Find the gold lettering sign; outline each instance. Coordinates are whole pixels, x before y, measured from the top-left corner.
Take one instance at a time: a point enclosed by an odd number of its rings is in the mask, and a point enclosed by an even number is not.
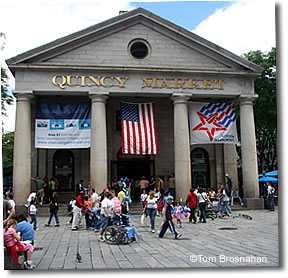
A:
[[[141,77],[142,84],[141,88],[143,89],[147,88],[158,89],[185,89],[208,90],[224,90],[224,85],[228,84],[226,80],[218,79],[205,79],[183,78],[172,78],[172,79],[152,77],[153,78]],[[126,88],[126,83],[129,77],[109,76],[82,75],[78,76],[70,75],[54,75],[51,80],[52,84],[64,90],[67,87],[96,87],[100,87],[109,88],[113,87]]]
[[[87,76],[81,75],[83,76],[61,75],[54,75],[51,80],[52,84],[61,88],[61,89],[65,89],[67,87],[77,87],[75,86],[84,87],[92,87],[94,86],[99,87],[103,87],[107,88],[114,87],[125,88],[125,84],[128,79],[128,77],[124,77],[102,76]]]
[[[228,83],[227,82],[226,80],[222,80],[194,79],[175,78],[170,80],[165,79],[167,78],[162,79],[154,78],[149,78],[143,77],[142,80],[142,88],[147,88],[160,89],[164,88],[169,89],[190,89],[219,90],[224,90],[224,85]]]

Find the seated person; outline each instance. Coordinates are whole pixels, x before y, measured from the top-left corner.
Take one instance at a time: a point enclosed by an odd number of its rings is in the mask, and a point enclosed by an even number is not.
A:
[[[19,231],[21,235],[21,241],[25,241],[30,242],[33,246],[34,244],[34,231],[33,227],[28,221],[24,213],[20,212],[21,213],[17,213],[13,218],[16,220],[17,224],[15,230],[18,234]]]
[[[216,199],[216,193],[211,187],[208,191],[208,196],[211,202],[215,201]]]
[[[239,201],[242,207],[244,205],[240,196],[239,195],[238,191],[235,189],[233,189],[231,195],[231,206],[233,206],[234,202],[235,199],[239,200]]]

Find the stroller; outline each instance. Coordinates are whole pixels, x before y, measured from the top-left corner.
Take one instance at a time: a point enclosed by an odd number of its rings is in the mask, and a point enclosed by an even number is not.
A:
[[[136,231],[135,227],[129,225],[129,214],[124,214],[120,213],[120,221],[117,223],[113,225],[112,222],[108,224],[108,226],[105,231],[104,235],[105,239],[106,242],[110,244],[127,244],[137,240],[136,235]]]
[[[86,213],[88,221],[88,224],[89,230],[100,229],[101,222],[99,212],[100,214],[100,209],[94,208],[92,210],[88,209],[86,209],[85,213]]]

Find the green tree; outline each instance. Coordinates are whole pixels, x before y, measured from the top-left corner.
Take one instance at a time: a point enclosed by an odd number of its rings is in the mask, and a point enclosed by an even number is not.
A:
[[[7,168],[13,166],[13,158],[14,140],[14,132],[8,132],[3,134],[2,135],[2,156],[3,168]]]
[[[257,51],[250,51],[249,53],[244,55],[245,58],[263,68],[263,73],[255,81],[255,92],[259,97],[254,102],[255,125],[257,145],[258,157],[260,164],[259,171],[262,172],[263,170],[270,171],[277,168],[277,106],[276,83],[276,48],[272,48],[271,52],[264,53],[259,50]]]
[[[1,66],[1,112],[2,116],[7,116],[6,109],[6,104],[9,105],[13,104],[13,98],[12,96],[8,94],[8,78],[6,70]],[[0,40],[1,38],[0,50],[1,52],[4,48],[5,44],[5,34],[1,32],[0,33]]]
[[[7,91],[8,85],[8,78],[5,69],[1,67],[1,110],[2,116],[7,116],[6,109],[6,104],[9,105],[13,104],[13,100],[14,101],[12,96],[8,94],[8,89]]]

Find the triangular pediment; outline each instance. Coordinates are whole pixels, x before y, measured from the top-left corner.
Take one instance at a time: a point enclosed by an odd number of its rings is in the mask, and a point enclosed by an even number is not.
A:
[[[178,26],[141,8],[137,9],[118,16],[47,44],[7,60],[7,62],[12,71],[18,67],[27,64],[41,65],[43,67],[55,66],[59,65],[63,66],[94,67],[116,68],[120,67],[154,69],[159,68],[176,71],[187,70],[202,70],[255,73],[261,72],[261,68],[254,64],[233,54],[228,51]],[[133,42],[138,40],[142,41],[148,46],[148,55],[143,59],[138,59],[132,56],[130,47]]]

